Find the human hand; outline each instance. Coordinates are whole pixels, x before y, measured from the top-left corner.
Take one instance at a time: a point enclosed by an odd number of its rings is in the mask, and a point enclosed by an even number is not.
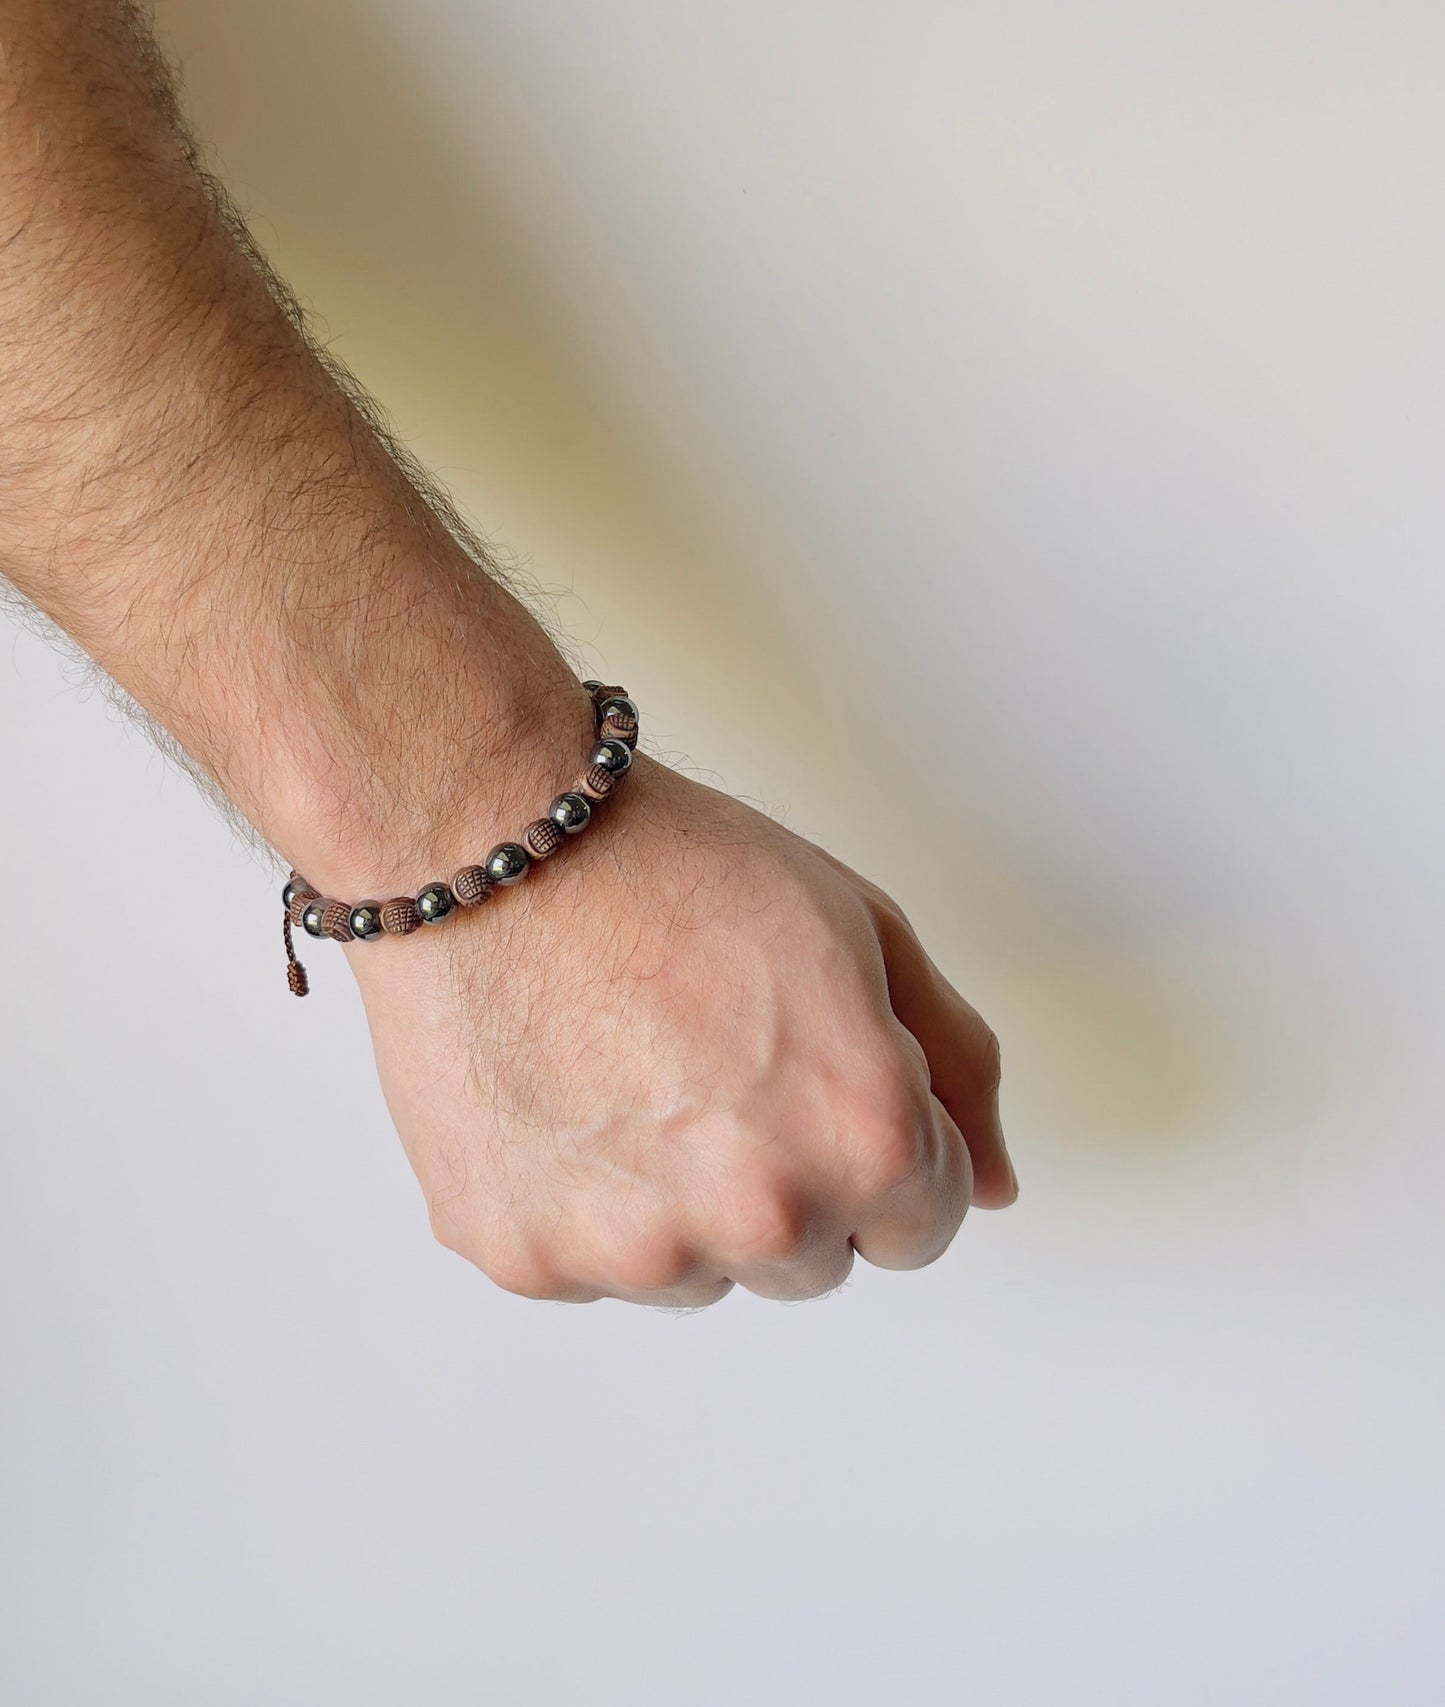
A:
[[[945,1251],[971,1202],[1001,1208],[1018,1192],[997,1117],[998,1047],[991,1030],[935,969],[898,908],[881,890],[770,818],[639,754],[627,783],[596,825],[528,882],[437,932],[347,950],[360,984],[387,1103],[426,1196],[436,1237],[513,1293],[581,1303],[605,1296],[658,1305],[708,1305],[737,1284],[768,1298],[805,1299],[841,1285],[857,1253],[883,1268],[919,1268]]]
[[[0,573],[74,639],[181,746],[199,776],[329,895],[399,894],[426,864],[440,877],[553,786],[559,759],[593,737],[592,709],[555,645],[448,503],[378,427],[375,408],[307,338],[294,304],[176,126],[175,94],[135,9],[116,0],[11,0],[0,72],[0,325]],[[1005,1203],[1014,1190],[995,1115],[997,1056],[989,1031],[940,977],[883,893],[767,818],[642,757],[600,824],[536,878],[443,931],[349,948],[367,1007],[385,1092],[442,1238],[511,1289],[538,1296],[706,1303],[736,1282],[773,1297],[807,1296],[839,1284],[853,1256],[906,1268],[944,1250],[970,1201]]]

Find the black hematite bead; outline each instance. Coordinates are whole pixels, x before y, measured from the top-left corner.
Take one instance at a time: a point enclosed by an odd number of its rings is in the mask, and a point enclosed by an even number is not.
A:
[[[485,860],[485,869],[495,882],[502,885],[518,882],[526,875],[531,863],[530,855],[520,844],[508,842],[494,847]]]
[[[310,885],[302,878],[298,876],[289,879],[283,890],[283,904],[289,910],[293,901],[299,896],[310,892]]]
[[[302,916],[303,927],[308,935],[320,939],[325,934],[323,921],[326,907],[325,899],[317,899],[307,906]]]
[[[548,815],[567,835],[576,834],[586,827],[592,815],[591,805],[582,794],[569,791],[558,796],[551,804]]]
[[[349,926],[355,938],[365,941],[372,940],[385,934],[381,919],[381,907],[379,903],[365,902],[353,909],[349,916]]]
[[[443,883],[434,883],[421,890],[416,897],[417,909],[424,923],[435,924],[444,920],[454,909],[455,899],[449,887]]]
[[[590,694],[607,685],[600,681],[589,679],[582,683],[583,688]]]
[[[640,720],[640,713],[636,704],[630,697],[623,695],[614,695],[601,701],[596,708],[599,722],[604,721],[609,715],[614,714],[630,718],[635,722]]]
[[[622,741],[609,738],[598,743],[594,748],[589,758],[589,764],[599,765],[616,775],[621,775],[629,769],[633,761],[632,750]]]

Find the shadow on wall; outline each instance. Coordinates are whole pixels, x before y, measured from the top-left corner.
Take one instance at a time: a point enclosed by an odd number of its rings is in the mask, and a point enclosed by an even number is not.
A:
[[[803,628],[766,600],[768,580],[790,576],[789,554],[806,549],[808,515],[771,515],[761,494],[732,491],[724,509],[718,469],[690,471],[677,443],[687,424],[659,421],[622,431],[586,346],[549,307],[505,184],[526,177],[526,161],[479,162],[455,141],[414,49],[392,22],[347,0],[158,0],[157,27],[183,70],[186,104],[264,248],[321,318],[323,332],[389,409],[400,433],[487,528],[538,541],[566,579],[538,578],[554,617],[623,680],[647,680],[669,726],[716,754],[720,729],[742,772],[781,787],[806,776],[807,823],[793,822],[901,896],[943,970],[986,1009],[1005,1037],[1028,1132],[1125,1146],[1170,1141],[1222,1109],[1238,1039],[1220,1030],[1221,997],[1184,991],[1157,954],[1068,876],[1067,849],[1028,850],[1009,834],[1006,807],[969,775],[924,775],[884,718],[856,716],[856,667],[820,625]],[[494,66],[478,64],[476,99],[485,103]],[[873,678],[869,686],[886,703],[889,682]]]

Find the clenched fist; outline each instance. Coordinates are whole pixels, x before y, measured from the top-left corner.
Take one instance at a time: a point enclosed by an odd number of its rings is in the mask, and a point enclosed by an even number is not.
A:
[[[991,1030],[935,969],[897,906],[877,887],[771,819],[642,755],[601,824],[523,885],[438,933],[347,950],[360,983],[387,1102],[425,1194],[436,1236],[513,1293],[579,1303],[607,1296],[656,1305],[695,1306],[718,1301],[735,1283],[770,1299],[805,1299],[841,1285],[857,1253],[883,1268],[919,1268],[945,1251],[970,1204],[1004,1207],[1018,1192],[998,1120],[999,1049]]]

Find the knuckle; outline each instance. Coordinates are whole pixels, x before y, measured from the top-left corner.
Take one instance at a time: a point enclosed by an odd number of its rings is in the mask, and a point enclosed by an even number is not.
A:
[[[925,1162],[931,1122],[928,1105],[929,1081],[926,1059],[915,1039],[905,1033],[878,1059],[857,1094],[847,1126],[852,1135],[852,1162],[859,1184],[870,1192],[883,1193],[905,1184]]]
[[[433,1206],[429,1213],[430,1229],[434,1240],[445,1249],[464,1257],[468,1255],[466,1234],[461,1222],[443,1206]]]
[[[806,1244],[810,1226],[810,1217],[800,1197],[776,1184],[750,1184],[735,1191],[726,1211],[723,1241],[729,1253],[749,1266],[783,1263],[797,1258]]]
[[[855,872],[851,874],[872,910],[893,926],[912,930],[902,905],[875,881]]]
[[[505,1291],[524,1298],[540,1301],[558,1299],[567,1292],[554,1265],[533,1248],[522,1247],[505,1249],[491,1254],[479,1265],[496,1286]]]
[[[896,1116],[871,1124],[859,1141],[856,1165],[861,1184],[869,1194],[885,1195],[905,1185],[917,1174],[925,1159],[924,1125],[916,1105],[911,1104]]]
[[[695,1258],[687,1247],[669,1234],[630,1241],[614,1251],[607,1265],[609,1278],[622,1289],[633,1292],[648,1292],[670,1290],[684,1286],[696,1268]]]

